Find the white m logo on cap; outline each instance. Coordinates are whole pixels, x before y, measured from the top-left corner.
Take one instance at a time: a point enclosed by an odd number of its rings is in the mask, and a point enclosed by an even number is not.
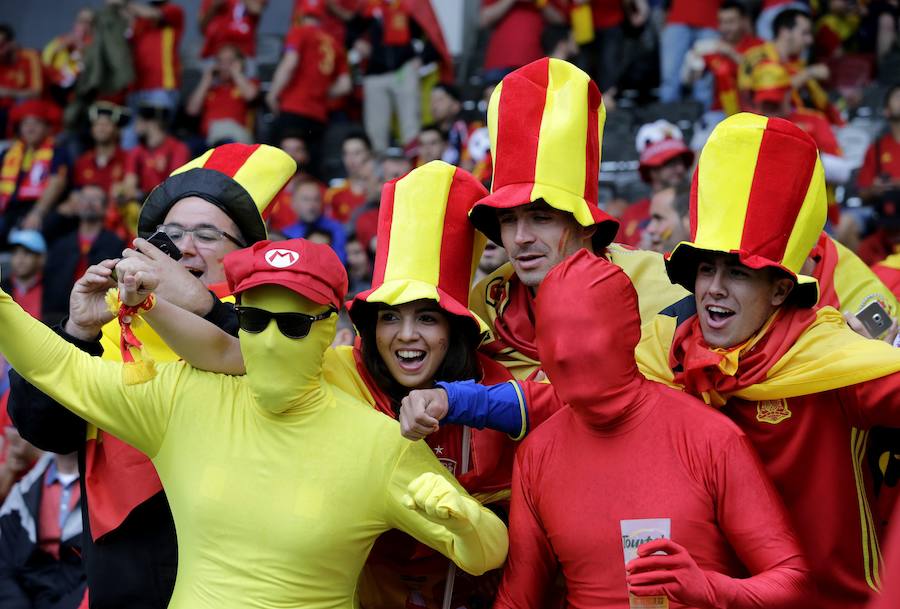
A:
[[[273,249],[265,252],[265,259],[270,266],[277,268],[286,268],[296,263],[299,259],[299,254],[295,251],[284,249]]]

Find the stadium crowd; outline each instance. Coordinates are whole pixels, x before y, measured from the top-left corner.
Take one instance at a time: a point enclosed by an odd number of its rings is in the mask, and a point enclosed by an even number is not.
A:
[[[900,584],[900,527],[891,525],[900,476],[896,367],[881,366],[883,351],[834,347],[867,375],[827,362],[821,375],[803,372],[804,394],[759,389],[770,368],[746,372],[740,388],[698,372],[703,354],[734,348],[779,364],[816,327],[846,324],[870,343],[900,345],[900,1],[885,0],[482,0],[477,13],[477,45],[454,58],[430,0],[296,0],[275,62],[258,57],[258,27],[269,0],[204,0],[194,24],[176,0],[108,0],[80,11],[70,29],[36,50],[21,46],[11,25],[0,29],[0,290],[68,344],[42,343],[69,378],[41,377],[38,362],[0,340],[0,608],[217,607],[217,585],[235,606],[343,606],[328,595],[344,589],[363,607],[613,607],[615,595],[666,596],[676,607],[897,607]],[[281,431],[234,433],[254,424],[236,416],[205,428],[153,403],[160,393],[103,390],[103,371],[71,354],[77,350],[134,364],[183,360],[204,371],[176,386],[199,403],[246,373],[248,403],[271,402],[273,417],[299,408],[274,387],[302,394],[306,408],[320,408],[317,382],[402,422],[407,438],[429,440],[422,454],[362,430],[316,476],[353,479],[330,496],[323,536],[298,545],[324,562],[296,576],[289,561],[250,545],[294,548],[309,515],[273,504],[324,501],[312,487],[290,496],[261,483],[253,470],[283,450]],[[681,298],[736,274],[731,258],[702,258],[694,250],[734,253],[756,274],[776,267],[761,334],[787,317],[804,330],[775,330],[777,340],[711,340],[709,328],[661,330],[672,361],[641,354],[657,336],[637,328],[664,310],[686,320]],[[622,558],[584,559],[586,521],[592,504],[606,504],[599,476],[622,489],[638,473],[654,483],[611,499],[697,523],[691,533],[656,535],[625,570]],[[290,308],[262,284],[286,285],[305,301],[299,338],[319,341],[284,354],[321,367],[304,377],[252,341],[273,320],[288,339]],[[236,471],[179,469],[182,462],[215,458],[214,439],[260,453]],[[806,421],[790,438],[749,430],[732,398],[753,401],[756,422]],[[606,307],[622,329],[596,335],[605,352],[592,351],[579,330]],[[524,233],[541,234],[563,212],[576,218],[556,244],[533,246]],[[798,483],[801,467],[809,478],[832,475],[851,507],[831,501],[824,485]],[[116,418],[102,410],[102,396],[135,404],[150,414]],[[807,422],[810,396],[853,414]],[[306,276],[271,263],[270,252],[318,262]],[[326,422],[304,441],[368,425],[349,418]],[[714,195],[730,191],[747,184],[740,209],[716,210]],[[276,586],[297,576],[301,597],[270,597],[259,582]],[[672,419],[650,414],[657,398],[686,403]],[[198,56],[187,56],[180,42],[189,27],[203,33]],[[692,499],[672,507],[667,478],[692,489]],[[822,226],[816,228],[811,194],[816,179],[822,180]],[[422,349],[403,346],[410,324],[424,325]],[[146,239],[161,234],[180,250],[177,262]],[[126,385],[177,387],[152,371]],[[121,307],[114,321],[103,295],[119,282]],[[0,301],[0,332],[25,342],[42,334],[10,331]],[[802,318],[817,303],[841,311],[838,318]],[[840,440],[853,449],[853,469],[831,454]],[[611,388],[592,386],[594,370],[625,380]],[[695,397],[717,407],[736,423],[706,417]],[[500,520],[509,525],[510,559],[501,577],[504,556]],[[266,527],[293,512],[303,518],[292,528]],[[74,407],[50,389],[56,383],[79,397]],[[514,443],[547,419],[546,425],[518,452]],[[232,517],[235,533],[217,538],[211,531]],[[283,274],[256,280],[263,259]],[[841,535],[842,520],[856,518],[863,531]],[[714,329],[735,312],[726,308],[710,313]],[[534,298],[545,280],[561,299]],[[227,501],[238,514],[261,510],[254,524],[228,513]],[[381,483],[393,490],[388,500],[366,494]],[[604,361],[603,353],[632,353],[637,360]],[[695,396],[673,398],[653,380]],[[621,429],[646,435],[616,444]],[[287,466],[260,478],[294,477]],[[378,466],[361,457],[372,443]],[[448,354],[432,366],[434,344]],[[643,441],[655,449],[634,462]],[[450,473],[433,471],[432,452]],[[639,427],[647,416],[667,426]],[[819,288],[808,301],[807,275]],[[675,562],[653,563],[656,550]]]

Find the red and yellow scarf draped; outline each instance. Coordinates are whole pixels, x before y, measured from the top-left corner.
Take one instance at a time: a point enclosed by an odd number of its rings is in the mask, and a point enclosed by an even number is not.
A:
[[[828,391],[883,377],[900,370],[900,351],[883,342],[863,338],[849,329],[837,309],[828,306],[817,309],[783,308],[776,312],[757,334],[741,345],[728,349],[711,348],[704,341],[697,316],[693,316],[678,327],[674,317],[660,315],[642,328],[642,339],[635,353],[639,367],[647,378],[685,391],[716,407],[721,407],[732,397],[753,401],[782,399]]]
[[[50,166],[54,151],[54,141],[52,137],[47,137],[37,149],[29,149],[22,140],[16,139],[5,155],[0,170],[0,210],[4,209],[16,190],[19,180],[20,174],[30,172],[36,164],[44,164],[46,168],[39,183],[33,185],[29,190],[29,199],[36,199],[46,186],[50,176]]]

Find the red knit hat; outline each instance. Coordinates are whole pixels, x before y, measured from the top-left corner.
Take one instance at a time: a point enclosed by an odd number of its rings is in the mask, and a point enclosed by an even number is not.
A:
[[[511,73],[495,88],[489,104],[488,121],[493,159],[492,194],[478,202],[469,215],[476,228],[497,244],[501,242],[496,210],[522,206],[542,199],[551,207],[572,214],[580,226],[597,226],[593,239],[594,247],[601,250],[612,241],[618,229],[618,221],[598,208],[599,174],[602,133],[606,115],[599,89],[586,73],[564,60],[544,58],[531,63]]]
[[[348,290],[348,279],[346,271],[334,251],[328,245],[313,243],[302,238],[283,241],[260,241],[247,248],[229,253],[222,259],[229,289],[236,295],[253,287],[264,285],[281,285],[319,304],[332,306],[339,310]]]
[[[58,106],[50,102],[40,99],[32,99],[14,106],[10,112],[9,119],[14,133],[17,129],[21,121],[30,116],[44,121],[52,131],[57,131],[60,127],[62,116],[61,111]]]

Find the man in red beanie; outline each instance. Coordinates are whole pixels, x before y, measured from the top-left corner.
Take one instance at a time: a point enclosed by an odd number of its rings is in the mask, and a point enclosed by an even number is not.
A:
[[[583,250],[554,268],[544,280],[536,310],[537,342],[543,365],[560,398],[569,405],[529,436],[517,452],[510,517],[510,554],[495,608],[539,607],[559,568],[565,578],[567,607],[600,609],[626,606],[628,592],[639,597],[664,595],[679,605],[707,609],[787,608],[802,605],[809,584],[807,569],[783,506],[747,438],[732,423],[697,400],[644,378],[638,370],[633,355],[640,336],[637,296],[626,275],[616,266]],[[623,555],[623,521],[648,518],[669,520],[670,537],[638,546],[638,558],[626,564]],[[616,319],[616,325],[594,323],[597,316]]]
[[[69,168],[69,159],[64,149],[56,144],[53,134],[60,121],[60,111],[54,104],[41,100],[31,100],[14,107],[10,114],[10,121],[17,135],[11,146],[0,155],[0,249],[5,249],[7,233],[18,225],[23,229],[40,230],[45,217],[59,201],[66,187]]]

